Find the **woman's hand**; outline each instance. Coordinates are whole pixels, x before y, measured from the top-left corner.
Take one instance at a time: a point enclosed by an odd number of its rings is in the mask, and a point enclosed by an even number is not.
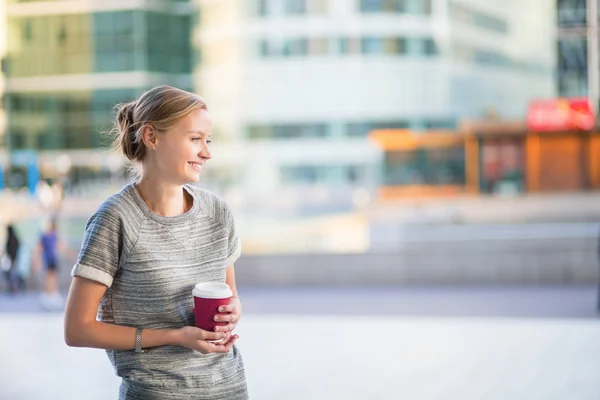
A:
[[[225,353],[229,351],[238,338],[238,335],[233,335],[229,332],[214,332],[206,331],[194,326],[187,326],[177,330],[178,336],[177,345],[179,345],[205,354],[214,353]],[[217,343],[209,342],[215,340],[222,340]]]
[[[220,306],[218,311],[221,313],[215,315],[214,320],[217,322],[225,322],[228,324],[224,325],[215,327],[215,332],[220,332],[231,333],[235,328],[240,319],[242,310],[241,303],[238,297],[233,297],[230,301],[229,305]]]

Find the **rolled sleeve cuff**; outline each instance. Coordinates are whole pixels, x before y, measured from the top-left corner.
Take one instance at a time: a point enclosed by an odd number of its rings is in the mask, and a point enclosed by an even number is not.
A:
[[[231,265],[240,257],[242,248],[240,239],[236,237],[236,243],[233,251],[225,261],[225,265],[226,267]]]
[[[74,277],[76,276],[96,281],[105,285],[108,287],[111,287],[113,280],[113,276],[106,272],[93,267],[81,264],[76,264],[73,268],[71,272],[71,276]]]

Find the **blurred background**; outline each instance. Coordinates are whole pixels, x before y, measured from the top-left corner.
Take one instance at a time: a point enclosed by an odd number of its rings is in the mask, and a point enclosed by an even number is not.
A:
[[[198,93],[206,99],[213,121],[213,156],[197,184],[224,197],[233,209],[244,252],[235,270],[245,313],[239,328],[252,398],[326,399],[600,399],[600,361],[592,354],[600,354],[598,234],[600,230],[600,164],[598,0],[0,0],[0,240],[10,242],[6,226],[13,225],[19,244],[15,263],[4,263],[0,292],[0,399],[115,398],[119,382],[102,351],[67,348],[62,339],[61,297],[48,301],[41,292],[49,284],[39,260],[38,243],[51,218],[56,217],[62,244],[57,286],[64,299],[86,222],[98,205],[131,180],[125,158],[107,150],[115,104],[132,100],[155,85],[166,84]]]

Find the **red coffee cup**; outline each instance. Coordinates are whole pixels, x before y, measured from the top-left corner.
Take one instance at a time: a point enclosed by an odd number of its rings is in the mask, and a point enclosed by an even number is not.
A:
[[[214,316],[219,313],[218,308],[223,305],[228,305],[233,294],[230,288],[226,283],[214,282],[200,282],[195,285],[192,293],[194,297],[195,315],[195,325],[201,329],[213,332],[216,326],[221,325],[226,325],[226,322],[218,322],[214,321]]]

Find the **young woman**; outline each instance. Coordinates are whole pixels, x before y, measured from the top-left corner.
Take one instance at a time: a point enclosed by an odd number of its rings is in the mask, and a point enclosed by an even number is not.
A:
[[[140,164],[139,179],[107,199],[89,220],[78,260],[72,271],[73,278],[65,312],[65,340],[69,346],[105,348],[117,374],[122,378],[119,399],[220,399],[235,400],[248,398],[244,368],[240,352],[234,344],[238,336],[232,333],[241,315],[241,304],[235,287],[234,262],[242,252],[230,209],[222,199],[188,183],[198,181],[201,168],[210,158],[211,121],[204,100],[198,96],[169,86],[160,86],[146,92],[137,101],[121,105],[116,120],[116,144],[129,159]],[[194,327],[192,288],[200,281],[226,282],[234,293],[230,305],[223,307],[214,319],[228,323],[212,332]]]

